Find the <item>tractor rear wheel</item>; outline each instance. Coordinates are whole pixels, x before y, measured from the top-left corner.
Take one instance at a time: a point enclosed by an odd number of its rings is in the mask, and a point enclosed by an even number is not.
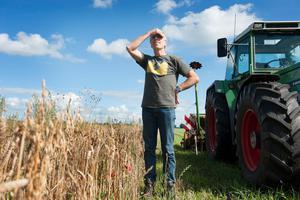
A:
[[[241,91],[237,106],[237,111],[235,116],[237,140],[237,151],[240,165],[243,175],[247,181],[254,185],[284,183],[290,182],[294,176],[295,166],[299,166],[300,153],[297,158],[295,151],[299,152],[300,144],[300,114],[299,103],[297,100],[298,93],[288,91],[290,86],[274,82],[261,82],[249,84]]]
[[[213,158],[227,161],[231,161],[235,160],[235,150],[232,144],[231,132],[230,131],[229,112],[225,97],[221,93],[217,93],[213,90],[209,90],[207,94],[206,103],[205,110],[206,108],[206,119],[205,117],[206,124],[205,129],[206,127],[206,148],[209,154]]]

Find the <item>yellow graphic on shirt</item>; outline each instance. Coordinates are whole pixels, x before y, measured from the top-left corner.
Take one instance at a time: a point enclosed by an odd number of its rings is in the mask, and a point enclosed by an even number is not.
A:
[[[147,67],[147,72],[150,73],[151,73],[161,76],[167,75],[168,69],[168,63],[164,61],[162,63],[151,61],[149,59]]]

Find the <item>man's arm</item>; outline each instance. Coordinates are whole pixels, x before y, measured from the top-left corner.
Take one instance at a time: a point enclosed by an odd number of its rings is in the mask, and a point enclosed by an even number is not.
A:
[[[187,75],[186,78],[187,76],[187,78],[184,82],[179,85],[180,89],[183,90],[187,89],[191,87],[197,83],[199,82],[199,78],[197,74],[196,74],[194,70],[190,70]]]
[[[140,36],[134,40],[129,44],[126,47],[126,48],[128,52],[132,57],[133,58],[138,62],[142,60],[143,59],[143,55],[142,52],[139,51],[138,48],[143,42],[145,40],[150,36],[150,33],[148,32]]]
[[[143,59],[143,55],[142,52],[139,51],[138,48],[146,39],[152,35],[159,33],[161,33],[161,30],[157,29],[153,29],[133,40],[130,44],[129,43],[126,47],[127,50],[130,55],[138,62],[142,60]]]
[[[186,77],[188,78],[184,81],[184,82],[177,86],[180,88],[180,91],[187,89],[191,87],[197,83],[199,82],[199,78],[197,74],[196,74],[194,70],[190,70],[187,75]],[[179,104],[179,101],[178,94],[179,93],[175,92],[175,100],[176,104]]]

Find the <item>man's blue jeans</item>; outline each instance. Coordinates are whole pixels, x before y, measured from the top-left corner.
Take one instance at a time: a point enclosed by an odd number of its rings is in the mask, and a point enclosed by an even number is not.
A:
[[[155,152],[157,144],[157,130],[159,129],[160,134],[162,154],[163,160],[163,173],[166,175],[168,184],[175,184],[175,165],[176,165],[174,149],[174,136],[175,114],[175,108],[149,108],[143,107],[142,113],[143,123],[143,135],[145,151],[144,152],[145,167],[147,172],[144,178],[145,183],[154,183],[156,180],[156,156]]]

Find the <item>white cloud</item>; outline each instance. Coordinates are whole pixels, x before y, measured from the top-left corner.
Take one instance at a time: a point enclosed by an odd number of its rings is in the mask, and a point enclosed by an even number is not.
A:
[[[5,101],[6,105],[11,106],[9,107],[17,108],[24,107],[25,105],[28,101],[28,99],[23,99],[16,97],[8,97],[10,98],[6,98]]]
[[[41,92],[41,90],[34,89],[30,88],[0,88],[0,94],[25,94],[29,95],[42,93]]]
[[[136,106],[136,102],[140,102],[142,97],[140,93],[132,91],[119,91],[115,90],[107,91],[98,91],[91,89],[85,89],[80,93],[81,101],[81,108],[80,108],[82,116],[87,120],[91,121],[95,120],[101,122],[120,122],[118,121],[127,122],[138,122],[141,117],[140,111],[140,107]],[[121,105],[115,105],[111,103],[115,101],[122,102]],[[108,100],[108,104],[104,103]]]
[[[179,2],[178,6],[190,6],[194,3],[193,2],[192,0],[181,0],[183,1]]]
[[[62,54],[58,51],[62,46],[63,44],[60,37],[57,35],[53,35],[53,37],[57,42],[53,44],[49,44],[48,41],[43,38],[38,34],[33,34],[27,35],[27,34],[23,32],[19,32],[17,35],[17,39],[15,40],[11,40],[8,34],[4,33],[0,34],[0,52],[6,53],[9,54],[27,56],[42,55],[46,55],[57,58],[62,58]]]
[[[170,12],[174,9],[178,7],[185,6],[190,6],[192,5],[192,1],[190,0],[182,0],[177,2],[173,0],[158,0],[158,1],[155,5],[155,9],[158,13],[167,14],[165,15],[170,15]]]
[[[140,84],[144,84],[145,82],[146,81],[140,79],[136,81]]]
[[[177,3],[173,0],[160,0],[155,4],[156,10],[157,12],[165,14],[169,14],[169,12],[173,9],[177,7]]]
[[[174,41],[180,41],[188,44],[192,46],[201,47],[203,51],[211,51],[215,49],[216,39],[223,37],[228,37],[233,36],[234,26],[235,13],[237,17],[237,26],[236,33],[239,33],[254,21],[260,20],[255,14],[251,12],[252,4],[235,4],[226,10],[222,10],[219,6],[213,6],[202,11],[198,13],[191,12],[187,13],[183,18],[178,19],[174,16],[170,17],[167,23],[163,28],[163,30],[166,34],[169,40]]]
[[[109,45],[104,39],[100,38],[94,40],[93,44],[89,45],[87,49],[88,52],[95,53],[103,57],[103,58],[110,59],[114,53],[116,55],[128,57],[128,54],[126,50],[126,45],[130,42],[126,39],[118,39],[114,41],[112,41]]]
[[[25,103],[29,100],[26,98],[20,98],[19,96],[31,98],[35,94],[39,99],[41,94],[41,90],[30,88],[0,88],[0,92],[1,96],[5,97],[6,104],[10,106],[18,106],[22,105],[25,106]],[[60,108],[64,108],[68,105],[70,98],[71,100],[71,106],[74,107],[78,107],[81,103],[81,97],[78,95],[72,92],[62,93],[58,93],[54,91],[52,91],[46,90],[50,92],[51,99],[55,101]]]
[[[52,95],[52,99],[56,102],[57,106],[61,109],[63,109],[67,107],[70,101],[70,104],[71,108],[75,108],[76,109],[82,104],[80,96],[72,92],[69,92],[65,93]]]
[[[67,60],[73,62],[82,62],[84,61],[73,56],[71,58],[68,54],[67,56],[61,53],[60,50],[65,47],[65,40],[63,36],[58,34],[53,34],[51,37],[53,41],[50,44],[48,41],[38,34],[27,34],[24,32],[19,32],[15,40],[11,39],[9,35],[5,33],[0,33],[0,52],[5,53],[10,55],[31,56],[47,56],[58,59]]]
[[[141,100],[142,98],[142,94],[137,92],[129,91],[104,91],[100,93],[104,96],[114,97],[116,98],[127,99],[132,99]]]
[[[127,105],[123,105],[119,106],[112,106],[107,109],[109,112],[118,113],[124,113],[128,112],[128,110],[126,106]]]
[[[125,122],[138,122],[141,120],[141,116],[140,112],[135,112],[131,110],[133,109],[128,109],[126,105],[120,105],[116,106],[110,106],[109,108],[105,109],[103,109],[101,113],[102,117],[99,117],[103,120],[101,121],[107,121],[108,119],[113,120],[115,120]]]
[[[113,0],[93,0],[93,6],[96,8],[104,8],[111,7],[113,2]]]
[[[174,0],[158,0],[158,1],[155,5],[155,10],[156,12],[164,14],[169,16],[169,18],[173,18],[174,17],[170,14],[173,9],[184,6],[191,6],[193,4],[192,0],[185,0],[177,1],[177,2]]]

